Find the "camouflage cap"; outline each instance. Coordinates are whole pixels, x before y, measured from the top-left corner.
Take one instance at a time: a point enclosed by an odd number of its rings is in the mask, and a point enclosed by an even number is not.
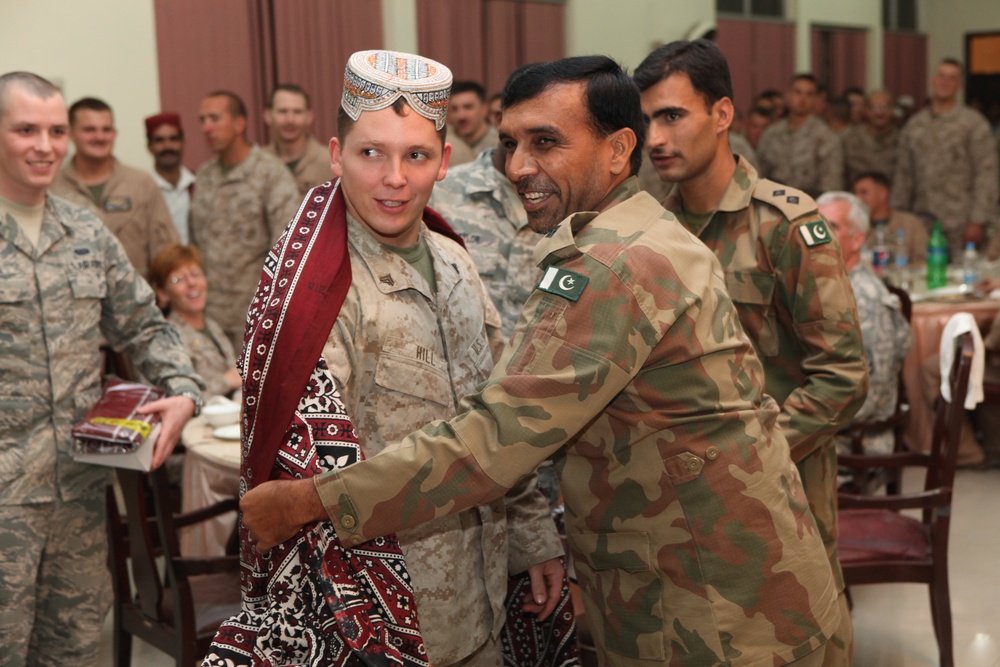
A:
[[[391,106],[401,95],[417,113],[433,121],[438,131],[444,126],[449,101],[452,78],[451,71],[444,65],[418,55],[382,50],[371,50],[353,53],[347,64],[341,105],[350,118],[357,121],[363,111],[376,111]]]

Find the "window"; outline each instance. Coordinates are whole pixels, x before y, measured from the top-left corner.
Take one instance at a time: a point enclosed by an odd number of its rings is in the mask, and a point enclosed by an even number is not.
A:
[[[918,19],[917,0],[883,0],[883,26],[886,31],[916,32],[918,28]]]
[[[738,16],[742,18],[760,18],[783,19],[785,15],[785,0],[716,0],[716,9],[719,14],[733,16]]]

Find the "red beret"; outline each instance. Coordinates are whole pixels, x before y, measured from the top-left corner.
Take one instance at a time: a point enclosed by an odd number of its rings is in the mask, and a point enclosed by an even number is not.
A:
[[[172,112],[165,112],[145,118],[146,133],[147,137],[151,136],[156,129],[163,125],[173,125],[183,134],[183,130],[179,114]]]

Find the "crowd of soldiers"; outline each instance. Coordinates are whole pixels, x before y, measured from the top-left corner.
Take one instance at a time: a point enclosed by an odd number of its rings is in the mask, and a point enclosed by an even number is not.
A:
[[[230,90],[211,91],[199,104],[200,129],[215,156],[193,173],[183,166],[184,131],[179,115],[168,110],[145,119],[152,173],[123,165],[112,154],[117,131],[111,106],[90,96],[67,107],[52,84],[27,72],[0,76],[0,309],[0,403],[0,544],[24,556],[0,583],[0,632],[14,640],[1,664],[92,663],[107,599],[102,532],[104,475],[70,458],[68,430],[100,393],[98,349],[103,340],[128,351],[168,397],[146,408],[164,418],[153,464],[170,455],[205,386],[146,283],[159,252],[186,242],[199,247],[209,290],[206,310],[236,351],[250,341],[239,363],[245,386],[242,556],[246,569],[268,568],[252,554],[283,545],[318,520],[330,526],[325,538],[351,547],[398,532],[432,663],[500,666],[506,575],[524,574],[531,594],[523,607],[544,620],[565,596],[563,549],[548,510],[562,511],[598,655],[609,664],[677,663],[684,654],[699,664],[849,665],[854,638],[836,551],[836,435],[865,403],[870,364],[841,244],[812,198],[825,192],[908,237],[917,259],[928,223],[940,220],[955,253],[968,241],[1000,256],[1000,237],[993,235],[998,199],[997,142],[984,116],[959,103],[962,64],[946,59],[933,72],[929,105],[905,121],[889,92],[852,90],[824,105],[815,77],[796,74],[785,93],[761,92],[743,121],[734,104],[728,66],[716,45],[700,39],[658,47],[629,78],[610,58],[591,56],[523,67],[512,74],[495,110],[480,84],[452,81],[448,68],[418,56],[373,50],[352,55],[330,150],[313,137],[309,93],[292,83],[275,87],[264,111],[272,142],[262,148],[249,139],[247,105]],[[332,454],[297,470],[276,448],[295,449],[330,412],[357,425],[363,452],[346,467]],[[300,402],[279,414],[266,376],[303,370]],[[308,290],[339,295],[325,331],[313,330]],[[348,231],[335,245],[311,245],[326,220]],[[346,277],[333,285],[280,277],[300,261],[303,275]],[[300,326],[317,346],[291,345],[280,335]],[[262,648],[219,644],[219,661]],[[69,523],[89,536],[76,542],[54,534]],[[461,565],[461,579],[441,564]],[[76,152],[61,165],[70,140]]]

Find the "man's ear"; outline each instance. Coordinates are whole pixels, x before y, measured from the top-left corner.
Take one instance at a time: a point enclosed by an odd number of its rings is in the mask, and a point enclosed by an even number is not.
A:
[[[731,126],[734,119],[735,110],[731,99],[727,97],[723,97],[713,105],[717,120],[716,132],[721,133],[728,130]]]
[[[337,178],[341,178],[343,174],[342,161],[342,152],[338,137],[334,137],[330,139],[329,148],[331,163],[331,169],[333,173]]]
[[[633,151],[637,150],[637,139],[633,130],[629,128],[622,128],[608,136],[608,140],[612,150],[611,157],[610,172],[616,176],[630,169],[630,162]]]

